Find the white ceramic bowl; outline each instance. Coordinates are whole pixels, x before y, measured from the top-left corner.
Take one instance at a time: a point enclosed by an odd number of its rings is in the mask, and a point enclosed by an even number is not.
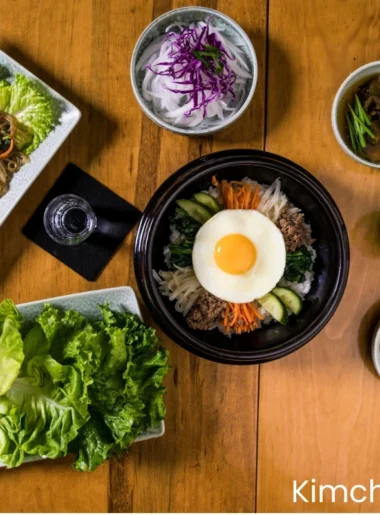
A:
[[[344,128],[343,124],[344,116],[343,117],[344,104],[346,97],[354,87],[362,85],[376,74],[380,75],[380,61],[376,61],[367,64],[359,68],[350,74],[342,84],[339,89],[335,97],[332,108],[331,118],[334,134],[340,146],[350,157],[364,165],[374,168],[380,168],[380,163],[374,163],[357,156],[352,150],[344,133]]]
[[[373,335],[371,351],[373,363],[376,370],[379,376],[380,376],[380,320],[377,325]]]
[[[258,68],[256,53],[248,36],[236,22],[227,16],[213,9],[193,6],[175,9],[164,14],[153,21],[143,32],[139,38],[134,49],[131,60],[130,73],[133,91],[140,106],[147,116],[159,126],[179,134],[197,136],[214,133],[230,125],[239,118],[251,102],[257,84]],[[143,97],[141,87],[145,72],[136,70],[136,65],[144,50],[157,38],[163,34],[168,26],[176,22],[183,22],[204,21],[209,16],[213,17],[213,23],[225,29],[228,35],[234,38],[239,37],[244,43],[243,48],[252,78],[248,82],[245,94],[237,110],[233,115],[229,116],[216,125],[210,125],[207,119],[195,127],[178,127],[163,120],[153,112],[152,105]]]

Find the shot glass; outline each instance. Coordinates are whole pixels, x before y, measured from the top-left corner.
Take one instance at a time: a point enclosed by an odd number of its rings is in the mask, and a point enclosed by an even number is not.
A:
[[[73,194],[64,194],[53,199],[46,208],[44,214],[44,226],[47,233],[51,239],[60,244],[68,246],[77,245],[85,241],[95,230],[97,226],[97,218],[89,203],[83,198]]]

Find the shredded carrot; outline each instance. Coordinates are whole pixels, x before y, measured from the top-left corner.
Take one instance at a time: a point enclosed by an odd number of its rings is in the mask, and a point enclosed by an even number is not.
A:
[[[237,192],[233,190],[234,203],[234,207],[235,209],[239,209],[240,208],[240,204],[237,194]]]
[[[252,202],[252,209],[257,209],[260,203],[260,199],[259,188],[260,187],[256,186],[254,196]]]
[[[223,317],[223,325],[227,334],[232,331],[239,334],[252,331],[258,327],[263,317],[254,305],[253,303],[246,303],[242,304],[234,303],[227,303],[227,305]]]
[[[240,308],[239,304],[233,304],[232,308],[234,312],[234,315],[232,320],[229,324],[230,327],[233,327],[236,323],[240,314]]]
[[[230,310],[230,305],[231,304],[227,303],[226,308],[224,314],[223,324],[226,329],[228,325],[228,321]]]
[[[249,209],[251,200],[252,191],[250,187],[246,188],[245,187],[246,195],[246,196],[243,209]]]
[[[263,320],[264,318],[264,317],[255,306],[252,302],[252,309],[255,315],[258,319]]]
[[[226,209],[257,209],[260,203],[260,190],[258,186],[253,190],[249,184],[237,181],[230,181],[222,180],[220,184],[214,175],[212,178],[212,184],[219,189],[220,196],[218,201],[223,203]]]
[[[252,312],[251,314],[247,304],[243,304],[242,306],[244,314],[245,314],[246,321],[248,324],[252,322],[253,322]]]

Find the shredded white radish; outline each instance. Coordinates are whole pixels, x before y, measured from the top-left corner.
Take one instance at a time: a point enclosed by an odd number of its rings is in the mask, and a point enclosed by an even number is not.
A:
[[[261,201],[258,207],[258,211],[259,211],[266,216],[271,219],[274,223],[278,221],[281,213],[284,209],[288,203],[288,199],[285,194],[281,190],[281,184],[280,179],[277,178],[265,191],[262,196]]]

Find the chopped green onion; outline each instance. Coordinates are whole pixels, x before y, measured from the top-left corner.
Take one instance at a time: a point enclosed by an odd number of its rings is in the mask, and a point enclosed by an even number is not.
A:
[[[358,106],[355,101],[354,110],[355,114],[359,117],[361,118],[360,111]]]
[[[356,122],[361,135],[364,135],[362,134],[366,133],[372,138],[374,138],[375,137],[371,130],[367,127],[363,121],[357,116],[352,107],[348,104],[350,110],[354,120]]]
[[[204,45],[204,47],[205,51],[210,52],[214,54],[219,57],[221,55],[221,51],[217,47],[210,45]]]
[[[360,117],[364,123],[365,122],[368,126],[370,126],[372,122],[361,103],[359,98],[357,94],[355,94],[355,102],[357,107],[359,111]]]
[[[363,132],[363,133],[367,133],[370,137],[370,138],[375,139],[375,135],[373,133],[370,129],[370,128],[366,126],[363,122],[360,121]]]
[[[220,60],[221,52],[218,48],[211,45],[204,45],[205,50],[196,50],[192,51],[192,55],[197,59],[202,62],[207,69],[211,68],[210,67],[210,63],[204,58],[209,57],[214,61],[216,67],[215,71],[217,75],[220,75],[224,67]]]
[[[358,119],[350,106],[352,116],[352,120],[354,131],[358,140],[359,146],[363,148],[367,145],[366,144],[363,134],[361,130],[361,127],[358,122],[359,119]]]
[[[357,145],[353,126],[351,120],[350,120],[348,112],[346,110],[345,114],[347,125],[349,132],[351,143],[354,153],[357,153]]]
[[[366,144],[361,128],[356,118],[354,121],[354,126],[356,129],[356,133],[357,133],[360,145],[363,148],[365,148]]]
[[[192,54],[195,58],[202,62],[202,63],[208,70],[210,67],[210,65],[203,56],[204,54],[204,52],[198,51],[193,51]]]
[[[360,102],[356,94],[355,96],[355,105],[354,110],[356,115],[364,122],[365,120],[363,116],[362,112],[360,108]]]

